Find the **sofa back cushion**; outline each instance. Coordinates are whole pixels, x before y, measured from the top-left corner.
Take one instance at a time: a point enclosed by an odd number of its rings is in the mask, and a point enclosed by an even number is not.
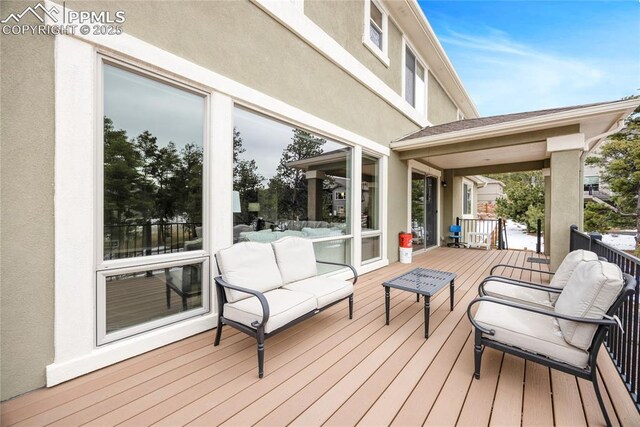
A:
[[[243,242],[219,251],[216,256],[219,268],[224,280],[231,284],[263,292],[281,287],[283,283],[272,248],[270,244],[254,242]],[[233,302],[250,297],[252,295],[225,288],[225,292],[228,302]]]
[[[272,243],[272,245],[280,272],[284,283],[286,284],[313,277],[317,275],[317,270],[314,247],[312,242],[308,239],[297,237],[286,237]]]
[[[622,273],[617,265],[603,261],[595,260],[581,263],[575,268],[557,301],[555,307],[556,313],[583,318],[602,319],[614,302],[622,289],[624,282]],[[587,351],[591,345],[592,340],[598,325],[593,325],[558,319],[560,329],[566,342]]]
[[[550,283],[552,287],[562,290],[565,286],[571,275],[576,267],[583,262],[598,260],[598,256],[592,252],[584,250],[576,250],[569,253],[564,259],[556,271]],[[550,300],[552,304],[555,304],[560,294],[550,293]]]

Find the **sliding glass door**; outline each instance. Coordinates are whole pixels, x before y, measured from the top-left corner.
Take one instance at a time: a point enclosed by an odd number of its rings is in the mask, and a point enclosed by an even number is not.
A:
[[[418,172],[413,172],[411,182],[411,227],[413,238],[412,242],[414,251],[418,251],[433,246],[437,245],[437,223],[438,205],[437,201],[438,179],[434,177],[426,176]]]

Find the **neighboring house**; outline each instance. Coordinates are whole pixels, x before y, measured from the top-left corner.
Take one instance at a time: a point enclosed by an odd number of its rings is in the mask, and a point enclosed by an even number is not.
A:
[[[505,185],[500,181],[484,176],[476,176],[481,182],[478,184],[477,195],[478,196],[476,205],[478,214],[493,216],[495,213],[496,201],[500,198],[504,196],[504,189]]]
[[[602,170],[601,166],[585,164],[583,172],[583,179],[584,201],[592,201],[609,205],[608,202],[612,196],[608,184],[602,181],[600,176]],[[600,152],[600,145],[591,153],[597,156]]]
[[[285,235],[301,235],[315,241],[316,251],[326,252],[365,273],[398,261],[398,232],[423,227],[423,248],[446,244],[448,228],[457,216],[475,216],[474,175],[524,170],[544,169],[549,205],[545,211],[551,227],[544,227],[554,269],[567,251],[569,227],[581,216],[580,156],[638,105],[634,100],[611,102],[481,118],[416,0],[291,1],[249,0],[228,2],[111,2],[45,1],[47,9],[59,18],[64,11],[105,11],[127,17],[118,34],[1,35],[2,75],[2,255],[1,342],[2,400],[42,386],[56,384],[215,327],[217,314],[211,278],[216,274],[215,252],[240,240],[271,241]],[[322,218],[323,182],[326,176],[344,179],[344,218]],[[188,278],[189,296],[180,304],[166,282]],[[21,13],[26,3],[0,2],[0,17]],[[311,171],[309,159],[329,152],[334,157]],[[112,239],[112,228],[122,230],[122,238]],[[20,24],[39,25],[33,15]],[[168,218],[189,218],[174,224]]]

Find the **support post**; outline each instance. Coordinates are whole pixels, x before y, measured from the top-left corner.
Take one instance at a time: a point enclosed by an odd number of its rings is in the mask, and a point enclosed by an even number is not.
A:
[[[581,179],[583,166],[582,157],[585,147],[585,134],[578,133],[547,139],[547,151],[551,154],[550,165],[551,180],[550,211],[550,241],[545,243],[550,248],[551,264],[551,272],[556,270],[569,251],[570,233],[570,225],[575,224],[581,225],[582,211],[582,199],[583,187]]]
[[[538,219],[537,220],[537,236],[536,249],[536,253],[540,254],[541,252],[541,241],[542,233],[541,224],[542,220],[540,218]]]
[[[498,218],[498,250],[502,250],[504,248],[503,235],[503,222],[502,218]]]
[[[575,243],[575,236],[574,232],[578,230],[578,226],[574,224],[570,226],[570,247],[569,252],[573,251],[577,249]]]

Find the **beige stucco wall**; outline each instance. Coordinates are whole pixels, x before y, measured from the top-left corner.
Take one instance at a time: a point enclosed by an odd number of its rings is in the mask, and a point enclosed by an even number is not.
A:
[[[53,361],[54,247],[53,209],[54,109],[54,59],[53,38],[28,36],[12,38],[2,36],[2,279],[2,399],[42,386],[45,380],[45,366]],[[78,10],[122,10],[126,12],[125,32],[333,123],[387,146],[389,141],[415,130],[417,126],[380,98],[313,49],[250,2],[89,2],[67,1],[67,7]],[[391,262],[397,260],[397,233],[406,226],[406,166],[394,154],[389,160],[389,257]],[[12,6],[2,1],[2,16],[6,15]],[[21,11],[26,3],[20,3],[14,8]]]
[[[308,17],[349,52],[360,62],[368,68],[397,93],[401,94],[402,80],[402,33],[390,18],[388,21],[388,53],[389,63],[388,67],[373,53],[363,44],[365,0],[345,0],[341,1],[329,0],[305,1],[304,14]]]
[[[581,168],[582,170],[581,149],[551,153],[551,187],[549,204],[550,216],[550,236],[549,249],[551,257],[551,270],[555,271],[569,251],[570,226],[574,224],[581,225],[582,195]]]
[[[1,294],[0,309],[0,389],[0,401],[43,385],[45,380],[44,366],[53,361],[54,237],[53,209],[54,143],[54,39],[47,36],[12,36],[0,35],[0,78],[0,178],[1,192],[0,215],[1,227],[0,250]],[[24,9],[26,3],[10,3],[2,1],[0,5],[0,16],[5,16],[11,11]]]
[[[457,108],[430,71],[428,74],[428,106],[427,117],[429,121],[435,125],[455,121],[457,118]]]
[[[418,127],[368,89],[363,86],[253,4],[246,1],[183,2],[121,1],[66,1],[68,8],[100,10],[122,10],[126,12],[125,32],[186,59],[288,103],[303,110],[386,145],[392,140]]]

